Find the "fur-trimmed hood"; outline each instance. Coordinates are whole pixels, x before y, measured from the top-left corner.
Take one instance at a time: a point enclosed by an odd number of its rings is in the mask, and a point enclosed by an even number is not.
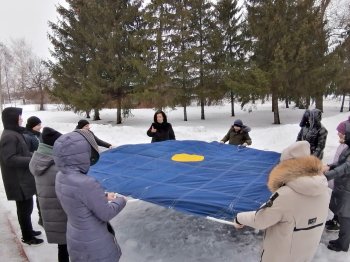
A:
[[[315,196],[323,193],[325,189],[328,186],[326,177],[322,174],[322,162],[317,158],[313,156],[307,156],[283,161],[276,166],[271,172],[269,176],[268,183],[268,187],[271,192],[275,192],[281,187],[285,185],[289,187],[296,192],[304,195]]]

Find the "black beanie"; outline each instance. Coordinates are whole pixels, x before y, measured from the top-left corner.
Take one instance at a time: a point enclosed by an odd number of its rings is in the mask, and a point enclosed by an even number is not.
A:
[[[77,124],[76,129],[81,129],[85,126],[89,124],[89,122],[87,120],[83,119],[81,120],[79,120],[78,125]]]
[[[39,124],[41,123],[41,121],[38,117],[34,116],[32,116],[27,119],[26,127],[28,130],[32,130],[32,128],[33,128]]]
[[[53,146],[55,142],[62,134],[55,130],[49,127],[44,127],[42,133],[41,138],[42,136],[42,142],[45,144],[50,145],[48,146]]]
[[[243,123],[242,120],[238,119],[236,121],[235,119],[233,126],[242,127],[243,127]]]

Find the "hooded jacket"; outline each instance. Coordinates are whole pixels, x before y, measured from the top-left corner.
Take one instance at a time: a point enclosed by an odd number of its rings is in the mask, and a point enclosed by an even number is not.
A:
[[[275,194],[271,197],[273,205],[264,205],[257,211],[239,213],[237,216],[237,221],[242,224],[258,229],[265,230],[263,242],[263,249],[261,261],[272,262],[278,261],[291,262],[302,262],[311,261],[318,247],[327,217],[328,213],[328,207],[330,196],[328,192],[328,185],[326,177],[322,173],[322,164],[320,160],[313,156],[307,156],[294,159],[290,159],[283,161],[274,168],[269,175],[268,186],[270,190]]]
[[[240,128],[242,129],[238,132],[236,132],[233,126],[232,126],[228,132],[221,141],[223,141],[225,144],[228,140],[230,145],[241,145],[245,143],[246,143],[249,145],[253,144],[252,143],[252,141],[249,135],[249,133],[251,130],[251,128],[247,126],[244,125]]]
[[[2,133],[0,141],[0,161],[2,177],[6,193],[7,199],[10,200],[21,201],[29,199],[34,195],[36,190],[34,178],[29,171],[29,163],[32,155],[29,151],[23,135],[24,128],[20,127],[18,124],[19,117],[22,113],[22,108],[8,107],[3,110],[2,115],[2,119],[4,127],[4,131]]]
[[[87,133],[86,139],[83,135],[84,130],[79,130],[79,132],[73,132],[63,135],[55,141],[53,152],[54,160],[59,171],[56,177],[55,187],[57,196],[68,218],[67,229],[67,240],[68,252],[72,261],[98,261],[103,262],[118,261],[121,255],[121,250],[113,235],[107,230],[107,222],[117,215],[124,207],[126,203],[124,198],[119,197],[110,202],[108,202],[103,189],[99,183],[93,178],[87,175],[90,166],[92,147],[97,147],[97,145],[93,145],[87,140],[91,134]]]
[[[39,201],[43,224],[46,234],[48,243],[56,243],[60,245],[66,244],[66,239],[67,217],[57,197],[55,190],[55,181],[58,170],[55,165],[52,153],[53,147],[42,143],[40,143],[37,151],[35,151],[29,164],[29,168],[35,179],[37,191],[37,196]]]
[[[175,135],[171,124],[167,122],[167,117],[163,111],[157,111],[154,115],[154,121],[150,127],[147,132],[147,136],[152,137],[151,143],[155,142],[159,142],[169,140],[175,140]],[[159,114],[160,112],[163,116],[163,122],[158,124],[157,119],[157,114]],[[152,127],[156,129],[157,130],[155,133],[151,132]]]
[[[345,144],[349,147],[342,151],[337,162],[330,165],[330,170],[324,173],[328,180],[334,179],[334,185],[331,199],[330,204],[330,208],[333,213],[339,215],[337,216],[343,217],[350,218],[350,133],[347,132],[346,135]]]
[[[300,123],[301,130],[299,132],[297,137],[297,141],[308,141],[310,144],[311,154],[321,159],[323,158],[323,153],[326,143],[328,132],[325,127],[321,124],[322,112],[318,109],[311,110],[306,110],[304,114]]]

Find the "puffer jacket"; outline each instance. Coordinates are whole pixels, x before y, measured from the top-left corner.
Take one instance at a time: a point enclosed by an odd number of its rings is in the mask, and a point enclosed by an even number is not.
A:
[[[18,125],[18,118],[22,113],[22,109],[11,107],[9,108],[5,108],[2,114],[2,119],[4,127],[4,131],[2,133],[0,141],[0,161],[2,177],[6,194],[8,200],[23,201],[31,198],[36,193],[34,177],[31,174],[29,168],[29,163],[32,155],[29,151],[23,135],[24,128]]]
[[[221,141],[225,142],[229,141],[229,144],[234,145],[241,145],[245,143],[246,143],[249,145],[253,144],[252,143],[252,141],[249,135],[250,130],[251,131],[250,127],[246,126],[243,126],[239,132],[237,132],[235,131],[233,125],[228,132]]]
[[[314,109],[312,110],[306,110],[300,123],[301,130],[299,132],[297,137],[297,141],[308,141],[310,144],[311,154],[321,159],[323,158],[323,153],[326,143],[328,132],[325,127],[321,124],[322,112],[318,109]]]
[[[77,132],[72,132],[61,136],[55,143],[53,152],[54,160],[59,171],[56,177],[55,187],[57,196],[68,218],[67,229],[67,240],[68,252],[72,261],[76,262],[81,261],[96,261],[103,262],[118,261],[121,255],[121,251],[119,246],[113,235],[108,230],[107,223],[123,209],[126,203],[124,197],[119,197],[110,202],[108,202],[103,189],[99,183],[93,178],[87,175],[90,166],[91,146],[84,136]]]
[[[258,229],[265,230],[261,260],[265,262],[304,262],[311,261],[318,247],[327,217],[330,197],[328,190],[328,185],[326,177],[322,173],[322,164],[320,160],[313,156],[307,156],[283,161],[274,168],[269,175],[268,186],[270,191],[274,193],[267,205],[264,205],[257,211],[239,213],[237,216],[237,221],[242,224]]]
[[[347,148],[340,154],[338,162],[330,165],[330,171],[326,172],[325,174],[328,180],[334,179],[334,185],[331,199],[330,203],[330,207],[331,211],[341,217],[345,217],[350,218],[350,148]],[[350,145],[349,141],[348,144]]]
[[[29,168],[35,179],[37,194],[40,206],[43,223],[48,243],[56,243],[61,245],[66,244],[66,239],[67,217],[57,197],[55,190],[55,181],[58,170],[55,165],[52,154],[52,146],[40,143],[37,151],[35,151],[29,164]]]

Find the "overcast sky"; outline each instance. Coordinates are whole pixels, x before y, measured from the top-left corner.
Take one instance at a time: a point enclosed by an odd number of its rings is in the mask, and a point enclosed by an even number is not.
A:
[[[44,58],[49,58],[50,55],[48,50],[50,47],[50,43],[47,37],[47,33],[49,29],[48,24],[48,20],[55,22],[57,21],[57,16],[55,7],[58,3],[65,4],[65,0],[0,0],[0,42],[10,45],[11,43],[11,39],[15,39],[24,38],[31,46],[34,53],[38,56]],[[331,9],[340,10],[345,10],[344,5],[348,5],[350,0],[332,0],[334,7]]]
[[[48,29],[48,20],[56,22],[57,18],[55,6],[59,3],[63,3],[63,0],[0,0],[0,41],[10,45],[11,43],[11,39],[15,39],[24,38],[28,44],[30,44],[34,53],[38,56],[44,58],[49,58],[49,53],[48,49],[50,45],[47,35]]]

